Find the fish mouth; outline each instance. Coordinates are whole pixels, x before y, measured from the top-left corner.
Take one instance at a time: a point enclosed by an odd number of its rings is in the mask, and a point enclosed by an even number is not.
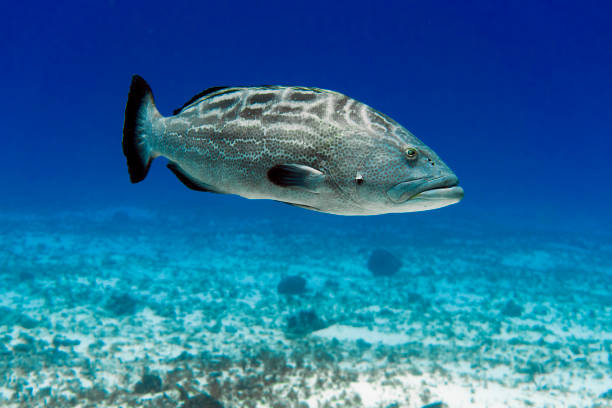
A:
[[[427,180],[425,179],[419,179],[403,182],[396,185],[387,191],[387,195],[392,202],[396,203],[403,203],[410,200],[445,201],[454,203],[459,201],[463,198],[464,192],[462,188],[458,186],[458,178],[454,175],[446,175]]]

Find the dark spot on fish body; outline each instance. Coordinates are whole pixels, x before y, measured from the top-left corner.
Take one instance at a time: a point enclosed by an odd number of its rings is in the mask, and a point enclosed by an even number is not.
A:
[[[360,113],[362,106],[359,104],[354,104],[351,108],[349,115],[350,119],[354,122],[358,124],[362,124],[363,121],[361,115],[361,111]]]
[[[248,107],[243,109],[242,110],[239,114],[240,117],[246,119],[254,120],[255,119],[259,119],[262,117],[264,110],[263,108],[252,108]]]
[[[224,111],[222,115],[222,122],[226,123],[232,120],[234,120],[238,118],[241,110],[241,105],[240,103],[236,103],[228,110]]]
[[[345,115],[344,109],[349,100],[349,98],[348,97],[343,95],[340,99],[335,102],[334,111],[332,115],[332,119],[337,123],[342,124],[347,124],[346,120]]]
[[[313,92],[294,92],[289,95],[289,100],[299,102],[305,102],[314,100],[317,98],[317,94]]]
[[[239,101],[239,98],[232,98],[230,99],[226,99],[217,101],[213,100],[206,106],[206,110],[210,110],[217,109],[225,110],[228,109],[234,105]]]
[[[326,107],[322,102],[311,107],[306,111],[316,116],[320,119],[322,120],[325,118],[326,114]]]
[[[335,102],[335,106],[334,108],[335,112],[343,112],[346,105],[349,101],[350,98],[344,95],[341,95]]]
[[[273,93],[267,92],[269,93],[259,93],[249,96],[248,100],[247,101],[248,104],[263,104],[271,101],[275,99],[275,94]]]

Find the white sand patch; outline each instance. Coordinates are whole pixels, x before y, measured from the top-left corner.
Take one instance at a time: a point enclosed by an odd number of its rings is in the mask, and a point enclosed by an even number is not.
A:
[[[118,372],[114,372],[110,370],[105,370],[97,373],[97,381],[101,382],[105,387],[110,388],[121,388],[125,387],[125,382],[123,374]]]
[[[195,329],[200,330],[205,323],[211,323],[204,316],[203,312],[200,310],[196,310],[186,315],[183,319],[183,324],[186,329]]]
[[[369,343],[376,344],[383,344],[392,346],[406,343],[412,340],[408,335],[401,333],[386,333],[381,331],[373,330],[363,327],[356,327],[340,325],[333,325],[324,329],[313,332],[313,335],[330,340],[335,338],[341,341],[356,341],[360,339]]]
[[[165,319],[157,314],[152,310],[148,307],[146,307],[135,316],[141,319],[149,326],[160,329],[163,328],[163,323]]]
[[[12,308],[23,303],[24,300],[23,295],[14,291],[9,291],[7,292],[3,292],[0,297],[0,306]]]
[[[606,332],[596,332],[589,328],[581,325],[573,324],[573,322],[554,322],[546,327],[555,335],[562,338],[572,337],[578,339],[604,341],[612,341],[612,331]]]
[[[78,333],[71,334],[67,333],[66,335],[69,340],[77,340],[81,343],[73,347],[74,351],[79,354],[83,355],[87,355],[89,345],[96,341],[94,335],[86,335]]]
[[[11,400],[15,392],[15,391],[9,388],[5,387],[0,387],[0,401],[7,401]]]
[[[90,284],[90,279],[87,277],[82,276],[78,276],[76,279],[76,283],[79,284],[87,286]]]
[[[382,385],[379,383],[372,383],[362,379],[362,380],[349,384],[348,387],[340,389],[328,389],[316,393],[310,398],[307,401],[309,407],[320,407],[323,400],[328,402],[322,406],[337,407],[346,407],[349,400],[354,406],[375,407],[383,407],[387,404],[396,403],[399,401],[404,402],[406,399],[406,393],[400,388]]]
[[[242,299],[238,300],[239,303],[242,303],[247,305],[252,309],[256,309],[257,305],[262,299],[261,295],[259,293],[255,294],[250,294]]]
[[[113,288],[117,287],[117,283],[119,282],[119,279],[115,277],[111,278],[107,278],[107,279],[100,278],[96,278],[95,281],[96,286],[98,286],[104,288]]]

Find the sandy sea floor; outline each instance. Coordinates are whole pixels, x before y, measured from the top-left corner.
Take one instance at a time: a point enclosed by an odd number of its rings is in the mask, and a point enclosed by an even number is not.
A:
[[[353,221],[350,229],[329,217],[308,216],[303,224],[237,217],[203,219],[182,211],[173,214],[127,208],[50,215],[12,213],[0,216],[0,405],[4,407],[285,407],[298,408],[341,407],[612,407],[612,236],[589,236],[507,228],[501,230],[473,222],[449,227],[420,220],[411,230],[386,224],[373,231]],[[374,248],[386,248],[403,260],[401,271],[389,278],[374,277],[367,268],[367,259]],[[306,294],[287,296],[276,292],[281,278],[296,274],[308,280]]]

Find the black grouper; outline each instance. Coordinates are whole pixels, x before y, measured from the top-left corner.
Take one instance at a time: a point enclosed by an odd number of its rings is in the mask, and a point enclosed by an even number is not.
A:
[[[317,211],[342,215],[368,215],[418,211],[439,208],[462,200],[463,192],[455,175],[432,150],[394,120],[362,103],[336,92],[314,88],[273,86],[251,87],[221,87],[211,88],[195,96],[171,116],[163,117],[156,108],[151,89],[144,79],[134,75],[126,107],[123,134],[123,150],[126,157],[131,181],[136,184],[144,179],[154,157],[163,156],[169,160],[168,167],[188,188],[201,191],[239,195],[251,199],[270,199]]]

